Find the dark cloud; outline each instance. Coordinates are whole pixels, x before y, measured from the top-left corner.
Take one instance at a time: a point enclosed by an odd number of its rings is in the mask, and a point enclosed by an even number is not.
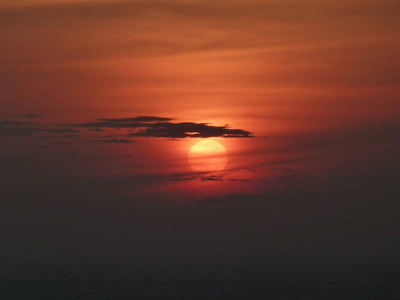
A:
[[[165,122],[163,123],[154,123],[141,129],[136,132],[130,134],[130,136],[153,137],[180,138],[204,138],[215,137],[234,138],[253,137],[253,135],[248,131],[240,129],[232,129],[226,126],[215,126],[209,125],[205,123],[199,123],[189,122],[175,123]]]
[[[37,132],[37,130],[32,128],[4,128],[0,127],[0,135],[17,136],[19,136],[24,137],[29,136],[36,132]]]
[[[202,138],[215,137],[236,138],[253,137],[251,132],[241,129],[231,129],[228,125],[220,126],[214,126],[207,123],[183,122],[176,123],[170,122],[175,119],[159,117],[151,116],[139,116],[131,118],[111,119],[101,118],[103,119],[97,119],[97,122],[82,123],[76,124],[70,124],[70,126],[85,128],[89,128],[91,130],[95,130],[107,128],[113,129],[128,128],[134,130],[125,137],[152,137],[175,138]]]
[[[223,176],[211,175],[209,176],[202,177],[201,181],[224,181]]]
[[[115,119],[105,118],[99,118],[95,122],[91,122],[72,124],[61,124],[50,127],[46,124],[5,120],[0,122],[0,135],[16,136],[23,137],[35,136],[39,139],[47,140],[52,140],[60,138],[69,138],[67,139],[82,137],[80,129],[84,128],[92,132],[108,132],[112,135],[100,136],[92,136],[84,137],[88,142],[95,143],[132,143],[132,138],[139,137],[170,138],[174,139],[185,138],[206,138],[213,137],[236,138],[244,138],[253,137],[251,132],[241,129],[235,129],[231,128],[227,125],[221,126],[214,126],[207,123],[183,122],[173,122],[173,118],[153,116],[136,116],[138,117],[120,118]],[[109,131],[114,129],[128,129],[128,131],[122,134],[116,135]],[[50,135],[40,135],[46,133]]]
[[[79,134],[67,134],[63,135],[44,135],[36,136],[36,139],[49,140],[54,140],[62,138],[68,139],[72,139],[79,138],[82,136]]]
[[[271,171],[276,172],[283,173],[281,174],[286,174],[294,170],[290,168],[274,167],[270,169],[272,170]]]
[[[133,122],[129,121],[125,122],[119,121],[97,121],[99,122],[94,122],[75,124],[70,124],[71,126],[85,128],[89,128],[92,132],[94,129],[109,128],[117,129],[124,128],[136,128],[144,126],[144,124],[140,122]]]
[[[37,118],[43,115],[41,114],[14,114],[16,115],[12,115],[12,117],[17,118],[28,118],[32,119],[33,118]]]
[[[20,127],[23,126],[27,126],[33,123],[29,122],[25,122],[15,121],[0,121],[0,129],[1,127],[12,126],[16,126]]]
[[[226,180],[236,182],[242,182],[251,181],[251,179],[245,179],[233,178],[229,178]]]
[[[79,138],[82,136],[79,134],[67,134],[62,137],[70,139],[73,138]]]
[[[34,133],[37,132],[37,129],[29,127],[32,123],[28,122],[10,121],[0,121],[0,135],[17,136],[29,136]]]
[[[153,122],[164,121],[166,122],[174,120],[173,118],[167,118],[152,116],[137,116],[139,117],[127,118],[107,119],[108,118],[102,119],[98,119],[99,121],[112,122],[117,123],[122,122],[120,123],[133,122]]]
[[[185,175],[181,175],[172,177],[167,180],[172,181],[190,181],[197,180],[197,179],[203,182],[223,181],[240,182],[246,182],[251,181],[251,179],[245,178],[224,178],[224,175],[213,175],[201,176],[201,174],[194,176],[188,176],[186,173]]]
[[[37,136],[36,139],[43,140],[54,140],[60,137],[56,135],[45,135],[43,136]]]
[[[126,118],[110,119],[106,118],[102,118],[95,120],[98,122],[92,122],[77,124],[71,124],[74,126],[79,127],[88,128],[92,131],[99,130],[102,128],[113,128],[117,129],[122,128],[137,128],[147,126],[152,126],[149,124],[156,122],[168,122],[174,120],[171,118],[167,118],[152,116],[137,116],[139,117]]]
[[[36,136],[37,139],[42,140],[50,140],[63,139],[61,138],[68,139],[74,139],[82,137],[80,134],[66,134],[62,135],[42,135]]]
[[[132,140],[122,139],[94,139],[92,140],[88,140],[89,143],[130,143],[134,142]]]
[[[175,177],[169,178],[169,181],[191,181],[196,179],[197,177],[198,176],[193,176],[187,177],[188,176],[184,177]]]
[[[104,132],[105,130],[104,129],[96,128],[89,128],[90,131],[97,132]]]
[[[44,129],[39,129],[37,130],[41,132],[54,133],[75,133],[79,132],[75,130],[70,128],[46,128]]]
[[[74,129],[66,127],[61,127],[57,128],[53,127],[48,127],[44,124],[28,122],[12,121],[0,121],[0,135],[16,136],[21,137],[26,137],[31,136],[35,134],[45,133],[58,134],[69,134],[69,136],[64,135],[64,137],[71,138],[70,134],[76,134],[79,132]]]
[[[276,177],[276,180],[291,181],[296,179],[296,176],[294,175],[288,175],[284,176],[280,176]]]

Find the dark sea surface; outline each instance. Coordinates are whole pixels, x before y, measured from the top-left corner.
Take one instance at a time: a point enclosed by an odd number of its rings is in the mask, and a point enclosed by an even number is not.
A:
[[[145,259],[88,259],[60,260],[56,259],[26,260],[2,260],[0,275],[0,299],[178,299],[314,299],[380,299],[400,299],[400,267],[398,263],[388,260],[378,262],[347,260],[286,260],[214,258],[147,258]]]

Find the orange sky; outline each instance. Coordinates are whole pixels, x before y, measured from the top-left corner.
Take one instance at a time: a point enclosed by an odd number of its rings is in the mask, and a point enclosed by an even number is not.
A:
[[[121,118],[129,116],[150,115],[171,117],[181,121],[208,122],[221,126],[225,124],[248,130],[258,136],[292,136],[314,134],[322,135],[345,132],[352,128],[378,131],[397,122],[399,111],[399,40],[398,1],[339,1],[328,3],[317,1],[208,1],[66,1],[3,1],[0,7],[2,43],[0,49],[2,114],[41,113],[48,122],[85,122],[97,118]]]
[[[146,199],[195,200],[233,195],[268,195],[275,193],[338,191],[382,184],[383,178],[397,178],[399,169],[400,59],[400,2],[396,0],[303,1],[279,0],[202,1],[198,0],[138,1],[77,0],[72,1],[44,0],[2,0],[0,4],[0,126],[0,157],[4,164],[3,180],[12,188],[24,190],[28,193],[47,188],[51,191],[65,188],[63,184],[72,178],[87,183],[81,194],[88,195],[99,186],[112,195],[135,195]],[[173,137],[170,131],[161,138],[149,133],[155,127],[148,126],[140,132],[128,127],[120,129],[115,125],[87,126],[98,119],[134,118],[138,116],[150,116],[169,119],[166,125],[181,128],[180,121],[197,125],[207,123],[206,130],[242,130],[240,137],[225,138],[220,133],[213,137],[224,145],[228,154],[227,170],[215,174],[194,173],[187,162],[187,153],[197,139]],[[242,138],[247,132],[253,133],[254,138]]]
[[[328,3],[316,1],[221,1],[217,3],[200,1],[36,1],[2,1],[0,34],[2,38],[0,53],[3,76],[1,102],[6,109],[3,113],[36,112],[45,113],[50,118],[57,114],[57,118],[123,117],[127,115],[164,115],[191,120],[214,120],[246,127],[259,135],[325,128],[329,129],[372,121],[383,122],[396,119],[398,114],[399,76],[399,22],[397,17],[398,1],[339,1]]]

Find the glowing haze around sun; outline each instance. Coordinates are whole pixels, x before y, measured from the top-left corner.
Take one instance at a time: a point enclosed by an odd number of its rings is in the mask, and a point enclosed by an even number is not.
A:
[[[200,172],[213,172],[220,171],[224,170],[226,166],[228,161],[227,152],[224,146],[220,143],[216,141],[210,139],[206,139],[196,143],[191,147],[189,151],[188,156],[189,163],[193,171]]]

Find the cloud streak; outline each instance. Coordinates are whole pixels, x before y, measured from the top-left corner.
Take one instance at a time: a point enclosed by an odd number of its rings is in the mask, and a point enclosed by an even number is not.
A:
[[[126,143],[130,143],[134,142],[132,140],[124,139],[94,139],[92,140],[88,140],[88,142],[93,143],[117,143],[122,144]]]
[[[12,121],[0,121],[0,135],[27,137],[37,134],[43,133],[60,134],[74,134],[74,138],[78,132],[77,130],[67,127],[49,127],[44,124],[28,122]],[[72,136],[66,136],[70,138]]]
[[[58,124],[50,126],[48,124],[5,120],[0,122],[0,135],[27,137],[33,136],[39,139],[53,139],[74,138],[78,137],[91,143],[131,143],[134,138],[146,137],[149,138],[170,138],[174,139],[193,138],[208,138],[212,137],[233,138],[247,138],[254,137],[252,133],[244,129],[232,128],[227,125],[221,126],[215,126],[208,123],[182,122],[173,122],[174,118],[154,116],[138,116],[136,117],[120,118],[116,119],[104,118],[97,119],[93,122],[69,124]],[[113,134],[106,138],[103,136],[92,136],[98,133],[107,133],[124,128],[126,131],[117,135]],[[52,134],[50,136],[41,134]]]
[[[43,115],[41,114],[35,114],[29,113],[31,114],[18,114],[12,115],[12,117],[17,118],[25,118],[32,119],[37,118]]]
[[[98,119],[94,122],[75,124],[70,124],[70,126],[81,128],[89,128],[90,130],[103,129],[114,129],[127,128],[133,131],[125,136],[129,138],[136,137],[173,138],[207,138],[212,137],[235,138],[246,138],[253,137],[251,132],[241,129],[235,129],[231,128],[227,125],[221,126],[214,126],[207,123],[183,122],[174,123],[172,118],[167,118],[151,116],[137,116],[139,117],[116,119]]]

